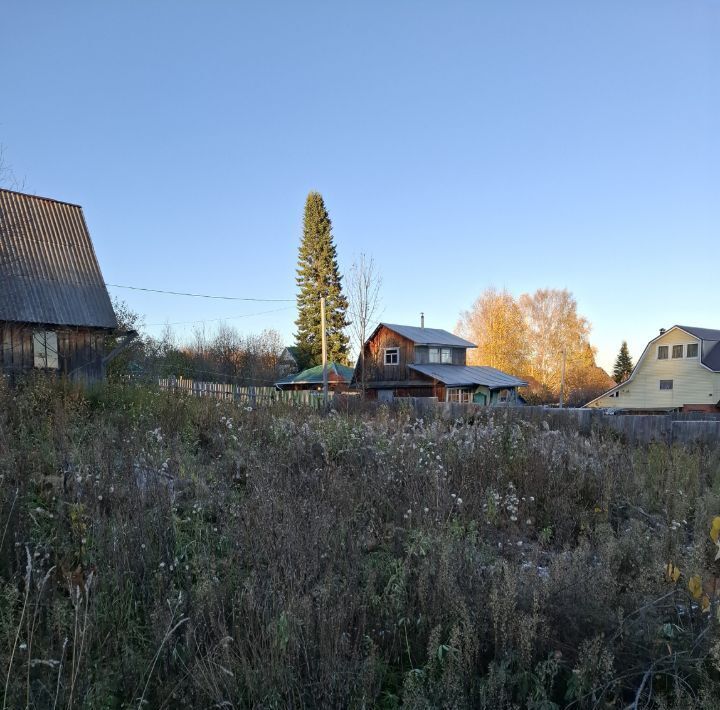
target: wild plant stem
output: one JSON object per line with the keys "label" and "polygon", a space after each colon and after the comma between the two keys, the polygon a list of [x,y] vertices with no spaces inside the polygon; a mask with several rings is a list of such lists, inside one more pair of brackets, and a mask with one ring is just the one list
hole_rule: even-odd
{"label": "wild plant stem", "polygon": [[4,691],[3,706],[3,710],[7,709],[7,697],[9,686],[10,674],[24,618],[29,596],[32,571],[32,559],[28,546],[26,546],[27,563],[26,567],[25,584],[25,595],[20,619],[18,625],[8,666]]}
{"label": "wild plant stem", "polygon": [[172,627],[167,630],[155,655],[141,696],[138,703],[138,710],[141,710],[146,692],[148,687],[158,659],[164,645],[168,639],[180,626],[188,621],[190,617],[185,617]]}

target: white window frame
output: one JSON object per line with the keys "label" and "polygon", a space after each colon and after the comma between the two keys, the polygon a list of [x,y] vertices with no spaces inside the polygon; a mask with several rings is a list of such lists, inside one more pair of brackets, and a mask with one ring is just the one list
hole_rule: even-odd
{"label": "white window frame", "polygon": [[34,367],[40,369],[59,369],[58,340],[57,333],[53,331],[33,331],[33,347]]}
{"label": "white window frame", "polygon": [[[665,360],[669,359],[669,346],[667,345],[660,345],[658,346],[657,355],[657,359],[660,360]],[[665,354],[662,358],[660,352],[664,349]]]}
{"label": "white window frame", "polygon": [[[400,347],[390,347],[384,349],[384,366],[395,366],[399,365]],[[388,362],[388,356],[392,357],[394,355],[394,362]]]}
{"label": "white window frame", "polygon": [[[693,359],[698,357],[699,355],[699,344],[697,343],[690,343],[686,345],[686,358],[690,358]],[[689,348],[691,347],[695,347],[696,351],[694,355],[690,355],[689,352]]]}
{"label": "white window frame", "polygon": [[[674,359],[682,359],[684,356],[684,348],[683,344],[677,344],[672,346],[671,354],[671,358]],[[680,353],[679,355],[675,355],[676,348],[680,348]]]}
{"label": "white window frame", "polygon": [[[671,378],[667,380],[659,380],[659,389],[663,391],[672,391],[674,387],[674,382]],[[669,386],[663,387],[663,383],[669,383]]]}

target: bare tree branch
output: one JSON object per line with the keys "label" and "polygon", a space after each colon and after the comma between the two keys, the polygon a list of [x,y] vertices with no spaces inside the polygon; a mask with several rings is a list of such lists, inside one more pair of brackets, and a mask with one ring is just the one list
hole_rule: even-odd
{"label": "bare tree branch", "polygon": [[379,313],[381,304],[380,291],[382,280],[373,258],[362,253],[352,265],[346,285],[346,290],[349,306],[349,312],[351,320],[350,329],[353,343],[358,349],[358,362],[360,369],[360,381],[361,389],[364,395],[365,386],[364,344]]}

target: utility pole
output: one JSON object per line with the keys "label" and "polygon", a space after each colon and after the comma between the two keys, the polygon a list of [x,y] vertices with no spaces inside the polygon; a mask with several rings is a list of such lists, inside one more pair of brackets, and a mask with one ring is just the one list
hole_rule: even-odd
{"label": "utility pole", "polygon": [[565,381],[566,359],[566,349],[563,349],[562,355],[563,355],[562,363],[561,378],[561,383],[559,404],[559,408],[563,408],[564,392]]}
{"label": "utility pole", "polygon": [[323,379],[323,397],[325,410],[327,409],[328,401],[328,382],[327,359],[326,317],[325,316],[325,297],[321,297],[320,301],[321,311],[321,331],[322,353]]}

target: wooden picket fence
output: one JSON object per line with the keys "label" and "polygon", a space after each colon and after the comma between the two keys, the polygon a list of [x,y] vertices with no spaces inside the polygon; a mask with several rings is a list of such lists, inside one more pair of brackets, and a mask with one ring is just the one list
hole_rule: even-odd
{"label": "wooden picket fence", "polygon": [[263,386],[243,386],[239,385],[200,381],[179,377],[175,378],[158,379],[158,386],[165,390],[200,397],[207,397],[217,399],[244,402],[249,406],[285,404],[314,407],[318,408],[322,406],[322,397],[318,392],[307,390],[289,391]]}

